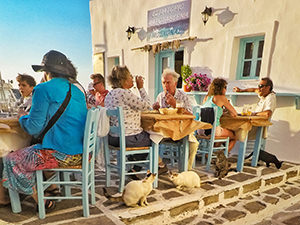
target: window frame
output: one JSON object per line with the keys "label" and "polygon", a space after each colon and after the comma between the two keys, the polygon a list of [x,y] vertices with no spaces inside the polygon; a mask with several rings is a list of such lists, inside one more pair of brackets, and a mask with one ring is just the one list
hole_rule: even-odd
{"label": "window frame", "polygon": [[[265,36],[263,35],[264,36],[259,36],[243,38],[240,39],[240,45],[239,49],[238,60],[236,76],[237,80],[242,80],[257,79],[261,76],[255,76],[257,67],[257,63],[260,59],[262,61],[265,43],[264,44],[263,48],[262,55],[261,57],[258,57],[259,42],[263,40],[264,42],[265,40]],[[252,58],[250,59],[245,60],[246,46],[249,43],[253,43],[254,48],[253,46]],[[244,77],[242,76],[243,72],[244,64],[247,61],[251,61],[250,76],[248,77]],[[261,72],[262,65],[261,63],[260,70]]]}

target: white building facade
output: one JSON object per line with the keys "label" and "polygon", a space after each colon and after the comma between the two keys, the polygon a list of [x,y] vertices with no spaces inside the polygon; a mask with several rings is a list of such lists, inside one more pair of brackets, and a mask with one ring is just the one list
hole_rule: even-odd
{"label": "white building facade", "polygon": [[[297,26],[300,19],[300,2],[293,0],[274,0],[270,1],[250,0],[202,0],[90,0],[94,72],[100,72],[107,78],[113,65],[126,65],[133,75],[143,75],[145,79],[145,87],[153,101],[161,90],[160,77],[162,70],[167,67],[173,68],[180,73],[181,65],[189,65],[194,72],[204,72],[212,77],[222,77],[229,81],[228,92],[237,110],[241,112],[241,107],[245,104],[255,104],[259,98],[255,95],[235,95],[232,91],[232,86],[247,87],[256,87],[260,78],[267,77],[273,80],[274,90],[277,94],[277,108],[272,117],[273,124],[270,128],[266,146],[266,150],[274,154],[281,160],[300,162],[300,110],[300,31]],[[205,26],[202,17],[202,13],[206,6],[212,11]],[[130,26],[135,31],[129,41],[126,32]],[[193,93],[197,98],[205,93]]]}

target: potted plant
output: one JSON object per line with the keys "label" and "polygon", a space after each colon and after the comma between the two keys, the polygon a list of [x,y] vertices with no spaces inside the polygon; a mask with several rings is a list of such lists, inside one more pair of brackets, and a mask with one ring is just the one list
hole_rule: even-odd
{"label": "potted plant", "polygon": [[181,66],[181,76],[184,83],[183,88],[185,92],[187,92],[191,91],[191,86],[188,85],[186,81],[186,79],[192,75],[192,71],[190,66],[188,65],[185,65]]}
{"label": "potted plant", "polygon": [[186,80],[187,85],[191,87],[193,91],[208,91],[208,87],[211,82],[211,79],[205,74],[198,73],[200,74],[195,73],[195,74],[189,76]]}

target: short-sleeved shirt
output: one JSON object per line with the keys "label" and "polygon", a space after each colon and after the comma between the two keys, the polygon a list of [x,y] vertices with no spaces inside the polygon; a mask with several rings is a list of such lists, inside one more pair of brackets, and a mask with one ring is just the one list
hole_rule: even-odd
{"label": "short-sleeved shirt", "polygon": [[255,110],[255,112],[262,112],[267,110],[271,110],[273,114],[274,110],[275,112],[276,104],[276,94],[273,92],[271,92],[271,93],[266,96],[267,97],[259,96],[260,100],[257,104]]}
{"label": "short-sleeved shirt", "polygon": [[[175,100],[182,103],[182,107],[183,107],[187,110],[192,113],[192,105],[188,97],[183,91],[176,89],[174,96]],[[161,92],[157,97],[156,101],[158,102],[161,108],[169,108],[171,107],[168,103],[167,105],[166,99],[165,92]]]}
{"label": "short-sleeved shirt", "polygon": [[[144,88],[139,89],[141,97],[139,97],[132,92],[128,89],[118,88],[112,90],[106,95],[105,100],[105,108],[112,109],[121,105],[123,109],[124,116],[125,136],[135,135],[140,133],[144,130],[141,126],[141,111],[147,110],[151,109],[150,99],[147,94]],[[110,123],[117,126],[117,122],[115,118],[111,118]],[[111,136],[115,136],[113,133]]]}

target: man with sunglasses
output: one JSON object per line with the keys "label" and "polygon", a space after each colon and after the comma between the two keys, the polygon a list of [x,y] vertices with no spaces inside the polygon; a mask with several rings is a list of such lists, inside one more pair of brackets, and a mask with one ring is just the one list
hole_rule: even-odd
{"label": "man with sunglasses", "polygon": [[259,83],[257,88],[251,88],[241,89],[237,87],[232,88],[236,92],[255,92],[257,93],[260,100],[257,104],[254,113],[251,113],[254,115],[265,116],[269,118],[270,119],[276,107],[276,95],[273,91],[273,84],[272,80],[266,77],[267,78],[262,78]]}
{"label": "man with sunglasses", "polygon": [[104,107],[104,101],[106,96],[108,92],[109,91],[105,89],[105,80],[103,76],[99,73],[95,74],[93,74],[89,77],[93,80],[93,88],[94,88],[96,93],[95,94],[95,99],[96,101],[95,106],[99,105]]}

